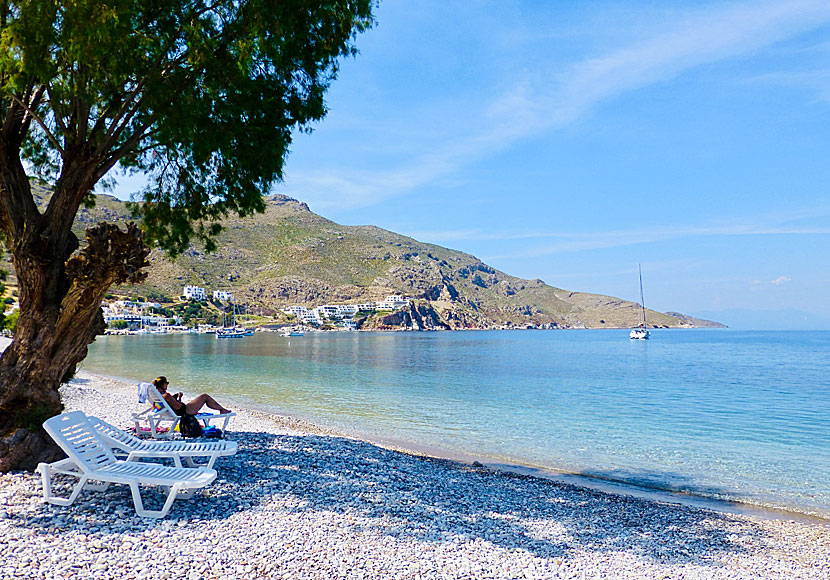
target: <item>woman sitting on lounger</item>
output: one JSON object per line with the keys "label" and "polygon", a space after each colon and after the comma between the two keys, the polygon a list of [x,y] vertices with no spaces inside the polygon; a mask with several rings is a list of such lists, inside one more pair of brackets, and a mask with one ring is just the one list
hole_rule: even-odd
{"label": "woman sitting on lounger", "polygon": [[205,392],[186,404],[181,401],[183,393],[179,392],[174,395],[168,394],[167,389],[169,382],[165,376],[160,376],[153,381],[153,384],[172,409],[178,415],[183,416],[184,414],[195,415],[206,405],[210,408],[218,411],[223,414],[232,412],[222,406],[212,397]]}

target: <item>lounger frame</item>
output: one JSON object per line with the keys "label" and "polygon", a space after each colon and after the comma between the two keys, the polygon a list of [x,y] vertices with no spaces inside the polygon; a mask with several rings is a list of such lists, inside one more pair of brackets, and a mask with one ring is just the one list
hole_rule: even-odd
{"label": "lounger frame", "polygon": [[[183,467],[182,458],[186,461],[188,466],[193,467],[203,466],[211,469],[219,457],[234,455],[239,447],[235,441],[168,441],[142,440],[94,416],[88,418],[93,427],[109,447],[127,453],[127,461],[152,458],[171,458],[177,467]],[[197,464],[193,459],[198,457],[208,458],[206,464]]]}
{"label": "lounger frame", "polygon": [[[180,421],[181,417],[175,413],[168,403],[155,387],[151,387],[147,391],[150,407],[139,413],[133,413],[132,418],[134,423],[136,434],[141,433],[141,425],[146,422],[149,426],[151,438],[158,439],[168,439],[175,430]],[[226,432],[230,418],[236,416],[235,412],[221,414],[207,413],[200,413],[195,416],[206,428],[214,421],[221,422],[222,433]],[[159,430],[167,422],[172,423],[166,432]],[[160,409],[153,405],[159,405]]]}
{"label": "lounger frame", "polygon": [[[47,502],[62,506],[70,506],[84,489],[104,490],[112,483],[129,485],[136,512],[141,517],[163,518],[167,515],[177,497],[192,497],[195,490],[207,486],[217,477],[216,471],[210,468],[174,467],[150,463],[118,460],[81,411],[73,411],[48,419],[43,425],[45,430],[66,453],[69,458],[53,463],[40,463],[37,468],[41,475],[44,497]],[[163,507],[159,510],[145,509],[140,492],[140,485],[161,487],[168,491]],[[77,477],[78,481],[67,498],[55,497],[52,488],[52,478],[59,474]]]}

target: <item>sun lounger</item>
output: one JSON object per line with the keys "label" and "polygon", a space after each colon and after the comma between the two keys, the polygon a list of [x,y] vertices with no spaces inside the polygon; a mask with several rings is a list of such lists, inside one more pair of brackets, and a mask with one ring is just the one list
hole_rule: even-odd
{"label": "sun lounger", "polygon": [[[42,476],[44,499],[52,504],[66,506],[73,504],[89,481],[101,482],[88,487],[95,489],[106,489],[112,482],[130,486],[136,512],[141,517],[164,518],[177,497],[191,497],[194,490],[207,486],[217,477],[216,471],[208,468],[174,467],[150,463],[118,460],[84,414],[77,410],[47,419],[43,425],[45,430],[66,453],[68,458],[51,464],[41,463],[37,467]],[[161,510],[149,510],[144,508],[139,489],[140,485],[162,486],[170,491]],[[54,497],[52,493],[52,477],[56,474],[66,474],[80,479],[67,499]]]}
{"label": "sun lounger", "polygon": [[196,457],[206,457],[208,462],[204,466],[211,469],[218,457],[234,455],[237,451],[237,443],[233,441],[150,441],[140,439],[96,417],[91,416],[87,419],[107,445],[111,448],[122,450],[128,454],[127,461],[151,458],[171,458],[177,467],[182,467],[181,458],[185,459],[190,467],[200,466],[192,460]]}
{"label": "sun lounger", "polygon": [[[176,414],[156,388],[151,385],[143,390],[151,406],[144,411],[132,415],[136,433],[142,432],[142,424],[146,422],[149,426],[149,433],[155,439],[166,439],[174,432],[180,420],[180,416]],[[208,427],[212,421],[221,422],[221,431],[225,433],[230,418],[236,416],[236,413],[215,414],[206,412],[197,414],[196,418]],[[162,424],[166,422],[171,423],[167,431],[163,430]]]}

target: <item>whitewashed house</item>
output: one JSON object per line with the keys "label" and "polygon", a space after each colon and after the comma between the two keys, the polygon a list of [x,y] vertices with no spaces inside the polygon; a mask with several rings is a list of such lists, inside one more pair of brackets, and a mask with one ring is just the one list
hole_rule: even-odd
{"label": "whitewashed house", "polygon": [[207,301],[207,295],[205,289],[202,287],[188,285],[184,287],[182,295],[188,300],[203,301]]}
{"label": "whitewashed house", "polygon": [[339,310],[337,305],[322,305],[315,308],[314,311],[316,313],[316,317],[320,320],[335,319],[339,318],[338,314]]}
{"label": "whitewashed house", "polygon": [[376,308],[379,310],[396,310],[405,307],[409,305],[409,300],[402,297],[398,295],[388,295],[384,301],[376,303]]}

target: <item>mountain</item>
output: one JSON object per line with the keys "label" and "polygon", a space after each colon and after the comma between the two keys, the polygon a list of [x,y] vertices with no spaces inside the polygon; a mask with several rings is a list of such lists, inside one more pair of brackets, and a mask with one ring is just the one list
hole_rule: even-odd
{"label": "mountain", "polygon": [[743,309],[727,309],[729,310],[699,312],[697,316],[708,317],[716,317],[728,324],[730,328],[742,330],[830,330],[830,318],[818,314],[796,309],[763,310]]}
{"label": "mountain", "polygon": [[718,322],[714,322],[710,320],[683,314],[676,312],[666,312],[665,314],[679,319],[690,326],[701,328],[727,328],[727,326]]}
{"label": "mountain", "polygon": [[[266,212],[247,217],[226,219],[216,253],[208,254],[194,246],[173,261],[153,250],[148,280],[139,286],[115,288],[114,293],[178,297],[184,285],[195,284],[213,290],[229,290],[250,307],[272,313],[288,305],[316,306],[321,304],[375,301],[393,293],[416,299],[410,309],[373,320],[375,327],[410,325],[422,328],[452,328],[540,327],[551,328],[615,328],[636,326],[641,315],[639,304],[607,296],[564,290],[537,280],[520,279],[497,270],[471,255],[420,241],[373,226],[342,226],[310,211],[307,205],[287,196],[277,195],[266,198]],[[125,203],[110,196],[98,195],[96,208],[80,210],[75,223],[80,239],[84,228],[104,220],[117,223],[130,221]],[[717,324],[676,315],[647,311],[648,323],[660,327],[690,327]],[[39,192],[45,201],[49,191]]]}

